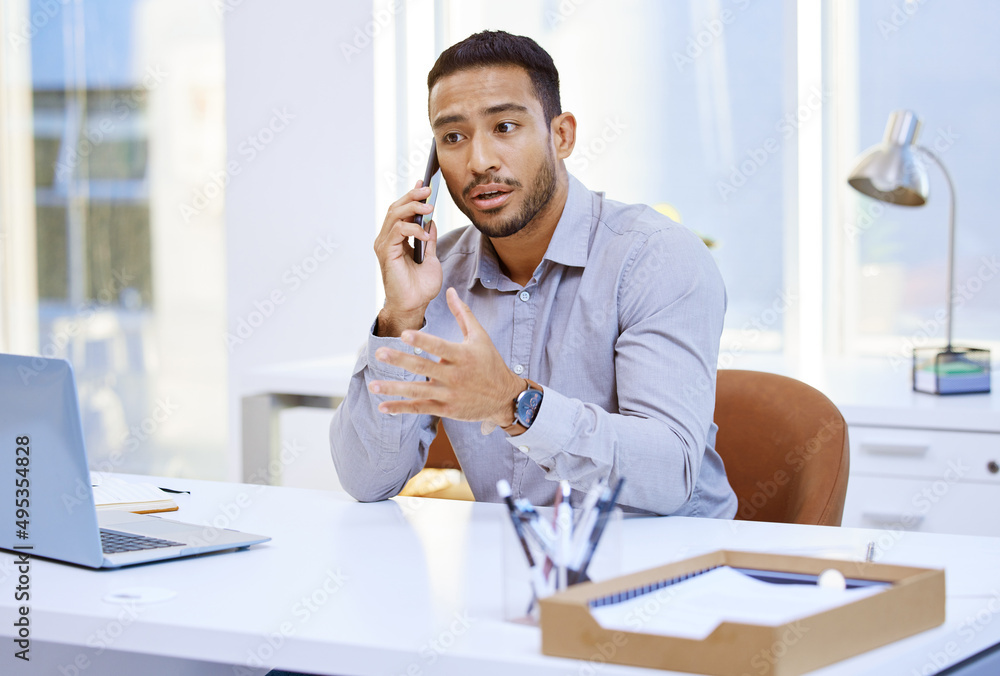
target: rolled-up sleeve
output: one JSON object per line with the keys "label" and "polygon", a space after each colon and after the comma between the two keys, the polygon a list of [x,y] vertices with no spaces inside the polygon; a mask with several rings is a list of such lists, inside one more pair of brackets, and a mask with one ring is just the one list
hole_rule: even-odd
{"label": "rolled-up sleeve", "polygon": [[389,397],[371,393],[367,387],[374,380],[414,381],[419,377],[402,369],[377,360],[374,353],[382,346],[413,354],[413,348],[397,338],[383,338],[370,333],[366,346],[359,356],[344,400],[334,413],[330,428],[331,453],[341,485],[351,495],[361,501],[374,501],[396,496],[410,478],[420,471],[426,461],[427,452],[436,430],[436,419],[426,415],[388,415],[378,411],[378,405]]}

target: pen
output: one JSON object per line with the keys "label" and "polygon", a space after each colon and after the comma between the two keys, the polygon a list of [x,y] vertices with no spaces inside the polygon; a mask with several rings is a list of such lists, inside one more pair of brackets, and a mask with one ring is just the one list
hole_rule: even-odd
{"label": "pen", "polygon": [[585,546],[596,523],[597,511],[597,503],[608,489],[606,482],[602,479],[592,485],[580,509],[580,514],[574,525],[571,548],[570,567],[575,570],[582,562],[585,551]]}
{"label": "pen", "polygon": [[[498,492],[507,505],[515,530],[523,549],[528,564],[531,583],[535,598],[540,598],[543,590],[541,585],[540,570],[536,564],[526,537],[517,508],[513,500],[510,484],[505,480],[498,480],[497,485]],[[532,609],[534,602],[533,600],[528,612]]]}
{"label": "pen", "polygon": [[567,567],[570,554],[570,547],[572,531],[572,507],[570,502],[571,492],[571,487],[568,481],[562,479],[559,483],[559,491],[556,509],[557,558],[558,570],[558,589],[565,589],[567,585]]}
{"label": "pen", "polygon": [[597,521],[590,536],[584,560],[574,575],[572,583],[587,581],[586,573],[600,539],[606,526],[609,515],[616,504],[624,483],[624,476],[618,480],[608,499],[599,503]]}
{"label": "pen", "polygon": [[579,513],[574,521],[574,538],[577,534],[577,530],[581,523],[585,522],[590,513],[595,507],[606,486],[606,482],[602,479],[593,484],[589,490],[587,496],[581,504]]}

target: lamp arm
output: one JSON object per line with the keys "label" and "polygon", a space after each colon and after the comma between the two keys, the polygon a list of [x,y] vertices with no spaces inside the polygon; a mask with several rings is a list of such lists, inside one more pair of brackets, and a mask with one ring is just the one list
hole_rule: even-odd
{"label": "lamp arm", "polygon": [[928,148],[923,146],[916,146],[917,150],[932,160],[940,168],[946,179],[949,188],[950,202],[947,269],[947,351],[950,352],[952,348],[952,322],[954,302],[954,265],[956,197],[953,181],[944,164],[937,155]]}

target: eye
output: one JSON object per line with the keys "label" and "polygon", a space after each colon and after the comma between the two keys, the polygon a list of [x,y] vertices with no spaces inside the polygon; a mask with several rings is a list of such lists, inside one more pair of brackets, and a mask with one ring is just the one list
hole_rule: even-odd
{"label": "eye", "polygon": [[448,144],[453,144],[461,141],[462,135],[456,132],[450,132],[445,134],[443,138],[444,142]]}
{"label": "eye", "polygon": [[508,133],[512,132],[516,129],[517,125],[512,122],[501,122],[496,126],[497,131],[501,133]]}

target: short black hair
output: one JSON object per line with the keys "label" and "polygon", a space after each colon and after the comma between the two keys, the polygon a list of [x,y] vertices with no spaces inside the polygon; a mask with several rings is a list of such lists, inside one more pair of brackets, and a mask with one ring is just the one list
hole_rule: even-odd
{"label": "short black hair", "polygon": [[536,95],[542,106],[544,115],[549,122],[561,113],[558,72],[550,55],[531,38],[513,35],[504,31],[484,31],[472,35],[442,52],[429,73],[427,82],[429,93],[437,81],[446,76],[462,70],[499,66],[514,66],[523,68],[530,76]]}

